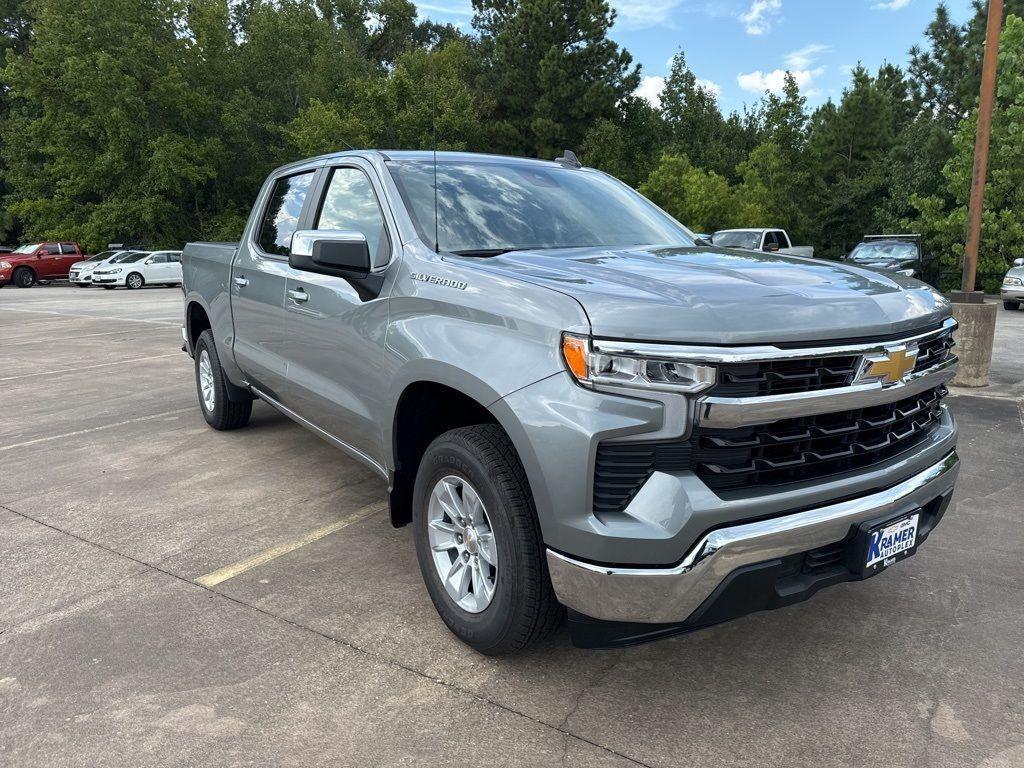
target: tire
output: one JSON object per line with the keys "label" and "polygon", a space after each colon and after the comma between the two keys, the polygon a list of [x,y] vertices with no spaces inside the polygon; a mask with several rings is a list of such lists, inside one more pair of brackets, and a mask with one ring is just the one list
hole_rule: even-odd
{"label": "tire", "polygon": [[135,290],[142,288],[145,284],[145,280],[141,274],[133,271],[126,276],[125,284],[128,289]]}
{"label": "tire", "polygon": [[1003,306],[1005,310],[1014,311],[1018,311],[1021,302],[1017,301],[1003,300]]}
{"label": "tire", "polygon": [[85,288],[89,287],[89,285],[84,283],[75,283],[75,286],[79,288]]}
{"label": "tire", "polygon": [[[223,431],[237,429],[249,423],[252,409],[252,400],[233,401],[228,398],[227,382],[217,354],[212,332],[209,328],[201,334],[195,348],[195,370],[197,393],[201,410],[207,423],[215,429]],[[204,370],[208,364],[209,371]]]}
{"label": "tire", "polygon": [[[485,655],[496,656],[512,653],[534,644],[549,636],[560,624],[565,614],[552,589],[534,505],[524,470],[507,435],[496,425],[487,424],[460,428],[442,434],[429,445],[418,468],[413,498],[413,533],[420,569],[429,595],[442,620],[460,640]],[[455,518],[446,514],[434,498],[436,489],[457,486],[461,480],[456,496],[463,509],[480,508],[472,504],[473,492],[482,504],[484,514],[476,514],[474,525],[463,528],[464,539],[454,526]],[[439,572],[461,561],[468,563],[458,570],[455,579],[465,576],[470,590],[463,599],[467,602],[478,601],[474,609],[456,601]],[[439,547],[437,536],[458,544],[447,550],[432,550],[431,534]],[[485,546],[475,547],[474,540],[481,542],[490,530],[490,553],[495,565],[488,565]],[[483,584],[485,570],[493,593],[487,598],[487,587],[478,590],[478,573]],[[429,524],[433,521],[448,528],[442,531]],[[470,536],[470,528],[484,533]],[[474,574],[475,563],[483,569]]]}
{"label": "tire", "polygon": [[13,272],[12,281],[18,288],[29,288],[35,283],[36,279],[34,272],[29,267],[19,267]]}

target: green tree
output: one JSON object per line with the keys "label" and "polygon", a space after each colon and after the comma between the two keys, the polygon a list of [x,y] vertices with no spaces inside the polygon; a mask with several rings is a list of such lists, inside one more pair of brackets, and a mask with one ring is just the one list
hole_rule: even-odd
{"label": "green tree", "polygon": [[494,100],[489,143],[495,150],[551,158],[566,148],[580,149],[590,128],[601,118],[614,120],[618,115],[617,105],[632,94],[639,85],[639,70],[632,66],[632,58],[607,36],[616,15],[605,0],[474,0],[474,25],[482,35],[483,74],[480,80],[481,92]]}
{"label": "green tree", "polygon": [[582,146],[581,161],[604,171],[637,188],[650,174],[658,163],[663,145],[664,124],[660,113],[645,100],[631,95],[620,104],[620,115],[615,119],[600,118],[587,134]]}
{"label": "green tree", "polygon": [[658,165],[639,191],[695,232],[710,233],[736,224],[737,211],[732,190],[727,180],[718,174],[695,167],[685,156],[665,154]]}
{"label": "green tree", "polygon": [[[996,104],[994,111],[978,266],[979,284],[987,291],[996,291],[1005,271],[1014,259],[1024,257],[1024,143],[1020,140],[1024,132],[1024,18],[1011,14],[1006,20],[1000,43]],[[975,109],[961,123],[954,138],[954,154],[944,168],[946,190],[953,203],[951,209],[940,195],[911,197],[918,214],[906,223],[921,230],[930,248],[941,257],[949,288],[959,282],[959,272],[967,235],[968,206],[972,176],[977,114]]]}

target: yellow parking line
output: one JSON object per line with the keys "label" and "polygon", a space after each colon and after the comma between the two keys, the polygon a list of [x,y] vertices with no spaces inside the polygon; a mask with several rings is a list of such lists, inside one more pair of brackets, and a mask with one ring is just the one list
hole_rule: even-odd
{"label": "yellow parking line", "polygon": [[360,509],[335,522],[312,531],[299,538],[264,551],[232,564],[197,578],[195,582],[206,587],[212,587],[245,572],[322,538],[364,518],[385,510],[388,505],[383,502],[377,502]]}

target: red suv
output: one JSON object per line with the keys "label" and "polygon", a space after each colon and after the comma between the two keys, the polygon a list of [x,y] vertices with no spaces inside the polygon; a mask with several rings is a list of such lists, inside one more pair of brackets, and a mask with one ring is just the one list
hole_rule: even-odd
{"label": "red suv", "polygon": [[26,288],[41,280],[67,278],[72,264],[83,259],[85,255],[77,242],[43,242],[21,246],[9,254],[0,254],[0,287],[10,282],[19,287]]}

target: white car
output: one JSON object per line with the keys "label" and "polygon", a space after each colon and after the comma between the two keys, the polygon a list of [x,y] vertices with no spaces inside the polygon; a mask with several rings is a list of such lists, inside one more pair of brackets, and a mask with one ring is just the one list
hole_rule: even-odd
{"label": "white car", "polygon": [[777,252],[789,255],[800,256],[809,258],[813,257],[814,250],[812,246],[793,246],[787,232],[781,229],[749,228],[751,229],[732,229],[715,232],[712,237],[712,243],[716,246],[774,253]]}
{"label": "white car", "polygon": [[127,250],[107,250],[85,260],[74,263],[69,270],[69,281],[73,284],[83,288],[92,284],[92,273],[98,267],[104,264],[113,263],[126,257],[134,251]]}
{"label": "white car", "polygon": [[182,284],[181,251],[136,251],[116,263],[103,265],[95,269],[92,274],[92,283],[110,289],[122,286],[132,289],[137,289],[147,285],[178,285]]}

